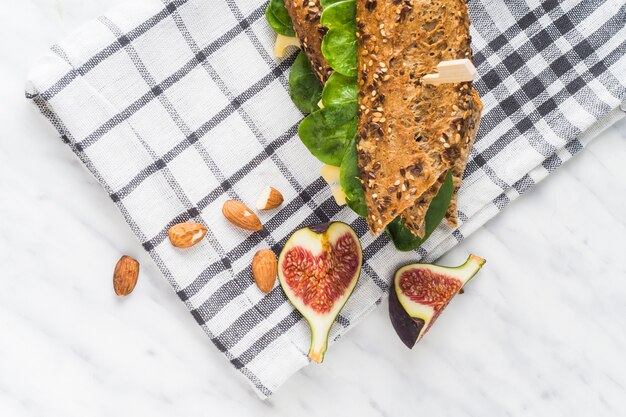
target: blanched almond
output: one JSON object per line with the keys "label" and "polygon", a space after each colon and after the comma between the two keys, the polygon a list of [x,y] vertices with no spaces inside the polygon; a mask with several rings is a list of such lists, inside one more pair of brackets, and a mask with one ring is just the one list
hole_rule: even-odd
{"label": "blanched almond", "polygon": [[284,199],[281,193],[277,189],[267,186],[260,195],[256,206],[258,210],[268,210],[273,209],[279,207],[283,203]]}

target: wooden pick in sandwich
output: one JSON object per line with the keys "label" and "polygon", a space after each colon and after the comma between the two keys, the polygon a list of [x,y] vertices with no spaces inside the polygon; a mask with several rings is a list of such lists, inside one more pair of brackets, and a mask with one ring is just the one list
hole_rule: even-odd
{"label": "wooden pick in sandwich", "polygon": [[438,73],[432,74],[427,74],[422,77],[422,83],[435,85],[447,83],[451,83],[468,82],[473,81],[476,75],[476,70],[471,60],[466,58],[464,59],[458,59],[442,61],[437,66]]}

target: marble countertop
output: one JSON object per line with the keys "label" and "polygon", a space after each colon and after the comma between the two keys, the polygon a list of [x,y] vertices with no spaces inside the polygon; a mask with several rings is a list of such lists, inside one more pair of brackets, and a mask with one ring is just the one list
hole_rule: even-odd
{"label": "marble countertop", "polygon": [[[323,366],[310,366],[295,376],[269,400],[261,402],[244,380],[208,341],[136,240],[107,196],[23,95],[25,74],[36,58],[56,39],[123,0],[24,0],[4,5],[0,18],[0,98],[0,266],[0,416],[178,416],[237,415],[273,416],[330,415],[391,416],[419,415],[438,416],[626,416],[626,261],[626,118],[604,132],[585,150],[443,258],[444,265],[458,263],[471,251],[488,259],[488,264],[413,352],[403,348],[389,323],[386,302],[334,346]],[[111,287],[112,268],[121,254],[135,255],[142,264],[142,273],[136,291],[127,299],[116,299]]]}

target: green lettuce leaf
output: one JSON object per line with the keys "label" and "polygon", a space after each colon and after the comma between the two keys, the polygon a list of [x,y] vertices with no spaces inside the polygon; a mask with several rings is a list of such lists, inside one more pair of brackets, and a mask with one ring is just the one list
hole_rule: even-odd
{"label": "green lettuce leaf", "polygon": [[416,249],[425,242],[441,222],[446,213],[451,201],[454,188],[451,172],[448,172],[445,180],[438,193],[432,201],[426,214],[425,218],[426,224],[424,237],[420,239],[411,233],[404,225],[404,221],[398,216],[388,225],[386,230],[397,249],[401,251],[408,251]]}
{"label": "green lettuce leaf", "polygon": [[367,208],[365,200],[365,196],[360,179],[360,170],[358,166],[358,158],[356,146],[356,136],[346,151],[341,164],[340,171],[340,185],[346,196],[347,205],[361,217],[367,217]]}
{"label": "green lettuce leaf", "polygon": [[287,36],[295,36],[295,33],[292,22],[283,0],[270,0],[266,10],[265,15],[270,27],[277,33]]}
{"label": "green lettuce leaf", "polygon": [[299,137],[312,154],[321,161],[329,165],[340,166],[344,155],[347,149],[353,141],[356,134],[356,121],[357,113],[356,104],[349,103],[338,105],[332,105],[312,113],[305,117],[299,126],[298,131]]}
{"label": "green lettuce leaf", "polygon": [[322,9],[324,9],[333,4],[339,2],[344,1],[346,0],[320,0],[320,4],[321,2]]}
{"label": "green lettuce leaf", "polygon": [[331,4],[330,6],[324,8],[321,19],[321,24],[329,29],[322,41],[322,53],[331,67],[336,71],[344,75],[352,77],[356,75],[357,59],[356,16],[356,5],[355,0],[346,0]]}
{"label": "green lettuce leaf", "polygon": [[311,65],[305,53],[301,51],[298,55],[291,68],[289,76],[290,95],[292,100],[299,109],[304,113],[311,113],[319,109],[318,104],[322,96],[322,86],[314,73]]}
{"label": "green lettuce leaf", "polygon": [[343,0],[331,3],[330,5],[324,6],[320,24],[329,29],[337,29],[341,28],[352,31],[356,35],[356,0]]}
{"label": "green lettuce leaf", "polygon": [[329,78],[324,87],[322,94],[322,101],[325,106],[348,103],[357,103],[358,85],[355,77],[348,77],[337,72],[334,72]]}

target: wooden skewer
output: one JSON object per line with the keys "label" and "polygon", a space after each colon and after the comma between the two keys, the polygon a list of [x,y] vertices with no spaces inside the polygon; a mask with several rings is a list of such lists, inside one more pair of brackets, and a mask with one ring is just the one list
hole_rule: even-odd
{"label": "wooden skewer", "polygon": [[453,83],[473,81],[476,75],[476,69],[469,59],[461,59],[457,60],[442,61],[437,66],[438,73],[428,74],[422,77],[422,84],[431,84],[436,85],[446,83]]}

